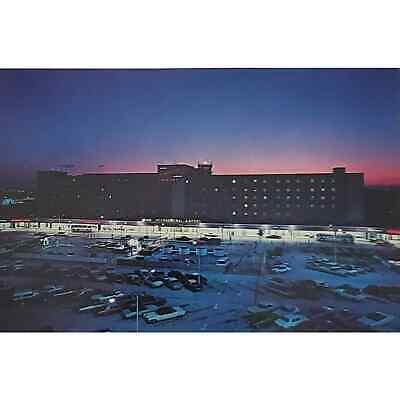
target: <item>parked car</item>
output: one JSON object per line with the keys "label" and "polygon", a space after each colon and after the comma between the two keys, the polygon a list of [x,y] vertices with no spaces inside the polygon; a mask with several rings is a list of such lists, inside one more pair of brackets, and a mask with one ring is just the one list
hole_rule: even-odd
{"label": "parked car", "polygon": [[279,235],[272,234],[270,235],[264,236],[268,239],[279,239],[283,238]]}
{"label": "parked car", "polygon": [[[136,317],[137,309],[136,305],[133,305],[129,307],[122,310],[121,313],[122,318],[127,319],[135,318]],[[139,304],[139,309],[138,316],[141,316],[146,313],[155,311],[159,308],[157,305],[151,304],[144,306]]]}
{"label": "parked car", "polygon": [[277,325],[282,328],[287,329],[293,328],[308,320],[308,318],[301,314],[297,313],[291,313],[284,315],[274,321],[276,325]]}
{"label": "parked car", "polygon": [[182,308],[178,306],[165,306],[159,308],[155,311],[147,313],[146,312],[143,316],[144,320],[148,323],[155,323],[163,321],[177,318],[182,317],[186,314],[186,311]]}
{"label": "parked car", "polygon": [[152,288],[158,288],[162,286],[163,286],[164,282],[161,278],[154,277],[150,276],[143,281],[145,285],[146,285]]}
{"label": "parked car", "polygon": [[183,285],[178,279],[173,277],[168,277],[170,278],[166,278],[164,282],[165,282],[165,286],[172,290],[179,290],[183,288]]}
{"label": "parked car", "polygon": [[28,290],[19,291],[15,293],[14,292],[13,301],[17,302],[22,303],[29,300],[38,299],[40,295],[40,292],[37,290],[28,289]]}
{"label": "parked car", "polygon": [[290,271],[291,269],[290,267],[286,266],[277,266],[279,267],[274,267],[270,270],[274,273],[285,273]]}
{"label": "parked car", "polygon": [[376,327],[384,325],[390,323],[395,317],[392,315],[381,312],[372,312],[363,316],[357,320],[360,323],[368,327]]}

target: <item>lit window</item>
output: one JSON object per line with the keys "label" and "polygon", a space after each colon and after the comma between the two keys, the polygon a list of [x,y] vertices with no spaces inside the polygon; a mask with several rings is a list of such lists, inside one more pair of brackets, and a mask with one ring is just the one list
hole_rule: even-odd
{"label": "lit window", "polygon": [[256,183],[257,183],[257,179],[253,179],[253,182]]}
{"label": "lit window", "polygon": [[321,208],[325,208],[325,205],[323,204],[320,205]]}
{"label": "lit window", "polygon": [[296,196],[296,199],[299,200],[300,198],[300,196]]}
{"label": "lit window", "polygon": [[331,208],[335,208],[335,204],[333,204],[332,203]]}
{"label": "lit window", "polygon": [[313,208],[314,208],[314,204],[310,204],[310,207]]}
{"label": "lit window", "polygon": [[325,183],[325,179],[321,179],[321,183]]}
{"label": "lit window", "polygon": [[323,188],[322,186],[321,191],[324,192],[325,190],[324,186]]}
{"label": "lit window", "polygon": [[189,182],[189,180],[187,178],[185,182],[187,185]]}
{"label": "lit window", "polygon": [[236,196],[232,196],[232,199],[235,200],[236,198]]}
{"label": "lit window", "polygon": [[246,202],[244,205],[244,208],[247,208],[248,206],[248,204]]}
{"label": "lit window", "polygon": [[280,189],[278,188],[277,187],[276,192],[280,192]]}
{"label": "lit window", "polygon": [[290,200],[291,196],[286,196],[286,199],[289,200]]}
{"label": "lit window", "polygon": [[290,208],[290,204],[286,204],[286,208]]}
{"label": "lit window", "polygon": [[290,183],[290,179],[286,179],[285,183],[286,181],[286,183]]}
{"label": "lit window", "polygon": [[238,212],[234,211],[233,210],[232,215],[236,215],[237,213]]}
{"label": "lit window", "polygon": [[313,192],[316,190],[314,188],[310,188],[310,191]]}
{"label": "lit window", "polygon": [[332,192],[335,192],[336,190],[335,186],[334,188],[333,186],[331,189]]}
{"label": "lit window", "polygon": [[257,215],[257,212],[254,212],[253,215]]}
{"label": "lit window", "polygon": [[249,214],[246,212],[243,214],[246,216]]}
{"label": "lit window", "polygon": [[290,188],[286,188],[286,192],[290,192],[292,190]]}
{"label": "lit window", "polygon": [[257,192],[257,189],[255,188],[252,189],[253,192]]}
{"label": "lit window", "polygon": [[249,190],[246,188],[244,188],[243,191],[247,192]]}
{"label": "lit window", "polygon": [[267,196],[263,196],[263,199],[266,200],[267,198]]}
{"label": "lit window", "polygon": [[246,196],[245,194],[244,199],[247,200],[248,198],[247,194]]}
{"label": "lit window", "polygon": [[296,192],[300,192],[300,188],[296,188]]}
{"label": "lit window", "polygon": [[219,188],[216,187],[214,190],[217,192],[219,191]]}
{"label": "lit window", "polygon": [[112,194],[109,194],[108,197],[110,199],[112,199]]}
{"label": "lit window", "polygon": [[266,184],[267,182],[268,181],[264,179],[262,182],[262,183]]}
{"label": "lit window", "polygon": [[79,194],[77,194],[77,199],[80,199],[81,195]]}
{"label": "lit window", "polygon": [[321,196],[321,200],[325,200],[325,196]]}
{"label": "lit window", "polygon": [[236,184],[236,179],[232,179],[232,184]]}
{"label": "lit window", "polygon": [[335,179],[331,179],[331,183],[335,183]]}

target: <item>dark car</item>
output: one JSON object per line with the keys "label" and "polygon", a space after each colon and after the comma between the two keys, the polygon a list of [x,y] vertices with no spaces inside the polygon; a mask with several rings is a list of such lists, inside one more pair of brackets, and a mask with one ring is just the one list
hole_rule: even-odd
{"label": "dark car", "polygon": [[267,235],[266,238],[269,239],[279,239],[283,238],[279,235],[271,234],[273,235]]}
{"label": "dark car", "polygon": [[204,288],[204,287],[198,279],[188,279],[184,284],[185,288],[193,292],[198,292],[203,290]]}
{"label": "dark car", "polygon": [[164,284],[165,282],[165,286],[172,290],[179,290],[183,288],[183,285],[178,278],[170,277],[166,279],[165,278]]}
{"label": "dark car", "polygon": [[181,282],[183,283],[184,282],[186,278],[185,279],[185,274],[180,271],[176,270],[170,270],[167,275],[170,277],[176,278]]}
{"label": "dark car", "polygon": [[157,306],[161,306],[165,304],[166,304],[166,299],[159,297],[146,294],[141,294],[143,295],[139,295],[139,304],[143,306],[153,304]]}
{"label": "dark car", "polygon": [[200,274],[196,273],[186,273],[185,276],[186,280],[197,280],[202,285],[207,285],[208,281],[206,277]]}

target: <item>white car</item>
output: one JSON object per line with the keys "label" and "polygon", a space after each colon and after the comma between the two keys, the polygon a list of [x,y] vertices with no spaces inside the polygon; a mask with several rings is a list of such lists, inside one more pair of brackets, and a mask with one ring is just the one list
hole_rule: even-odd
{"label": "white car", "polygon": [[147,313],[143,315],[143,317],[147,323],[154,323],[181,317],[185,315],[186,311],[182,308],[178,306],[165,306],[158,308],[156,311]]}
{"label": "white car", "polygon": [[279,267],[274,267],[270,270],[274,273],[285,273],[290,271],[291,269],[290,267],[286,266],[277,266]]}
{"label": "white car", "polygon": [[277,325],[282,328],[287,329],[293,328],[297,326],[307,320],[308,320],[308,318],[301,314],[296,313],[294,314],[287,314],[274,321],[276,325]]}
{"label": "white car", "polygon": [[109,294],[96,294],[92,296],[91,295],[91,300],[93,300],[99,302],[103,302],[108,301],[111,299],[113,299],[125,296],[125,294],[118,290],[116,290]]}

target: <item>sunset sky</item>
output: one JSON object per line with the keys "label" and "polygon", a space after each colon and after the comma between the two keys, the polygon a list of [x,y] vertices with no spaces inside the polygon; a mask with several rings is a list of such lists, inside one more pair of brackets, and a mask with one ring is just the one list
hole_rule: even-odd
{"label": "sunset sky", "polygon": [[400,184],[400,71],[391,69],[373,70],[369,69],[317,70],[310,69],[238,70],[0,70],[0,76],[0,184],[15,185],[33,182],[36,170],[57,168],[65,163],[74,165],[70,173],[101,172],[155,172],[157,162],[181,162],[194,164],[199,160],[213,160],[215,173],[324,172],[343,165],[351,172],[365,172],[366,184]]}

